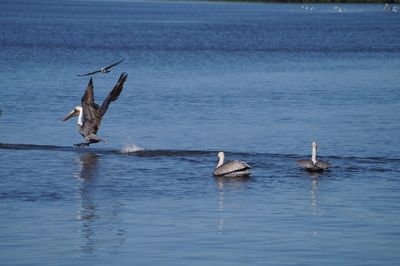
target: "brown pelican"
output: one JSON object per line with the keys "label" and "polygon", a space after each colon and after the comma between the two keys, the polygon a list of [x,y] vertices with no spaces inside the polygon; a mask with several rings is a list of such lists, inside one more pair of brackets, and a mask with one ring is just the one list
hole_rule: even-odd
{"label": "brown pelican", "polygon": [[322,171],[327,169],[331,166],[328,162],[322,161],[317,161],[317,144],[314,140],[312,143],[312,155],[311,160],[299,160],[297,161],[298,165],[304,168],[305,170],[313,172]]}
{"label": "brown pelican", "polygon": [[93,84],[92,77],[90,80],[87,87],[85,92],[81,100],[81,106],[77,106],[62,120],[65,121],[69,119],[74,116],[78,116],[78,121],[79,131],[81,135],[85,138],[86,142],[81,143],[75,145],[80,146],[88,146],[93,143],[101,141],[106,142],[96,135],[96,134],[100,126],[101,120],[108,108],[110,103],[118,98],[122,90],[128,75],[126,73],[122,73],[118,81],[112,90],[106,98],[101,106],[97,105],[94,101]]}
{"label": "brown pelican", "polygon": [[115,63],[105,67],[100,68],[100,69],[89,73],[83,74],[79,74],[76,76],[81,77],[91,75],[98,73],[109,73],[111,68],[117,65],[125,60],[126,59],[123,59]]}
{"label": "brown pelican", "polygon": [[216,176],[233,177],[245,176],[249,176],[250,174],[249,168],[250,169],[251,168],[246,162],[237,160],[231,161],[224,163],[224,152],[219,152],[218,155],[219,160],[217,165],[213,173],[215,177]]}

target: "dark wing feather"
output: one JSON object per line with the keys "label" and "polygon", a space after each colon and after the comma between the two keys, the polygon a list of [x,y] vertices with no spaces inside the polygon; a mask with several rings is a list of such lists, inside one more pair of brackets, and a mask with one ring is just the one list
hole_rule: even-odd
{"label": "dark wing feather", "polygon": [[100,117],[103,117],[107,110],[111,102],[117,100],[119,96],[122,91],[124,84],[128,76],[128,74],[126,73],[122,73],[118,81],[112,90],[104,101],[99,110],[99,113]]}
{"label": "dark wing feather", "polygon": [[92,133],[96,134],[101,121],[101,117],[99,114],[99,107],[94,101],[93,82],[91,77],[85,92],[81,100],[81,103],[83,111],[83,125],[81,129],[84,132],[80,132],[86,136],[90,133]]}
{"label": "dark wing feather", "polygon": [[81,74],[81,75],[79,74],[76,76],[80,77],[92,75],[96,73],[102,72],[99,70],[96,71],[90,72],[91,73]]}
{"label": "dark wing feather", "polygon": [[107,70],[113,67],[114,66],[118,65],[119,64],[125,60],[126,59],[123,59],[119,61],[104,68],[106,70]]}

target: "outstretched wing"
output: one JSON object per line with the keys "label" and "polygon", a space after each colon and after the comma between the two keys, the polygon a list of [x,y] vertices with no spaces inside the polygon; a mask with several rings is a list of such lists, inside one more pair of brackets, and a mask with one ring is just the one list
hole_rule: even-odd
{"label": "outstretched wing", "polygon": [[92,75],[98,73],[102,71],[98,70],[96,71],[91,72],[89,73],[83,74],[79,74],[76,76],[80,77]]}
{"label": "outstretched wing", "polygon": [[126,59],[123,59],[119,61],[104,68],[106,70],[107,70],[113,67],[114,66],[118,65],[119,64],[125,60]]}
{"label": "outstretched wing", "polygon": [[103,117],[107,110],[111,102],[117,100],[119,96],[122,91],[124,84],[128,76],[128,74],[124,72],[124,73],[121,74],[119,79],[118,81],[112,90],[104,101],[100,108],[98,112],[100,117]]}
{"label": "outstretched wing", "polygon": [[99,107],[94,101],[93,82],[92,77],[89,82],[85,92],[81,100],[82,109],[83,113],[83,121],[82,130],[86,133],[92,133],[96,134],[97,131],[101,121],[101,117],[98,112],[99,108]]}

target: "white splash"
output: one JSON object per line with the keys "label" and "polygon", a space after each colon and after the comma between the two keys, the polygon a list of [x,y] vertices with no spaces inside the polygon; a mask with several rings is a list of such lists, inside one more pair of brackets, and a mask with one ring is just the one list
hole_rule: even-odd
{"label": "white splash", "polygon": [[143,148],[135,144],[134,143],[133,139],[127,132],[123,132],[124,137],[126,138],[126,142],[127,144],[121,149],[121,153],[133,153],[135,152],[144,150]]}
{"label": "white splash", "polygon": [[132,143],[130,144],[126,144],[121,150],[122,153],[133,153],[135,152],[144,150],[144,149]]}

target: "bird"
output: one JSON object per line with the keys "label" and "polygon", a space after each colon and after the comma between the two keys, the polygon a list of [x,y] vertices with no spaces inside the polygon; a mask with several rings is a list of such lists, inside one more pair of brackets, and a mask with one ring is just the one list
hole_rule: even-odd
{"label": "bird", "polygon": [[330,167],[331,167],[330,163],[323,161],[317,160],[317,148],[318,146],[316,142],[314,140],[312,143],[312,153],[311,160],[304,159],[302,160],[298,160],[297,163],[298,165],[308,171],[313,172],[317,172],[321,171],[326,170]]}
{"label": "bird", "polygon": [[75,116],[78,116],[78,120],[77,122],[79,129],[80,134],[85,138],[85,142],[79,143],[74,146],[88,146],[93,143],[101,142],[107,142],[102,139],[96,135],[101,123],[101,121],[109,106],[111,102],[117,100],[119,96],[123,89],[125,81],[127,80],[128,74],[126,73],[122,73],[114,87],[103,102],[101,106],[95,103],[94,99],[93,84],[93,80],[91,77],[84,94],[81,100],[81,106],[77,106],[68,114],[64,117],[63,122]]}
{"label": "bird", "polygon": [[76,76],[80,77],[92,75],[98,73],[109,73],[111,68],[119,64],[125,60],[126,59],[123,59],[115,63],[105,67],[100,68],[100,69],[89,73],[83,74],[79,74]]}
{"label": "bird", "polygon": [[224,163],[224,159],[225,155],[222,151],[218,153],[218,156],[219,160],[214,172],[213,170],[213,175],[216,176],[221,177],[219,176],[228,177],[233,177],[248,176],[251,174],[249,170],[251,168],[246,162],[242,161],[235,160]]}

